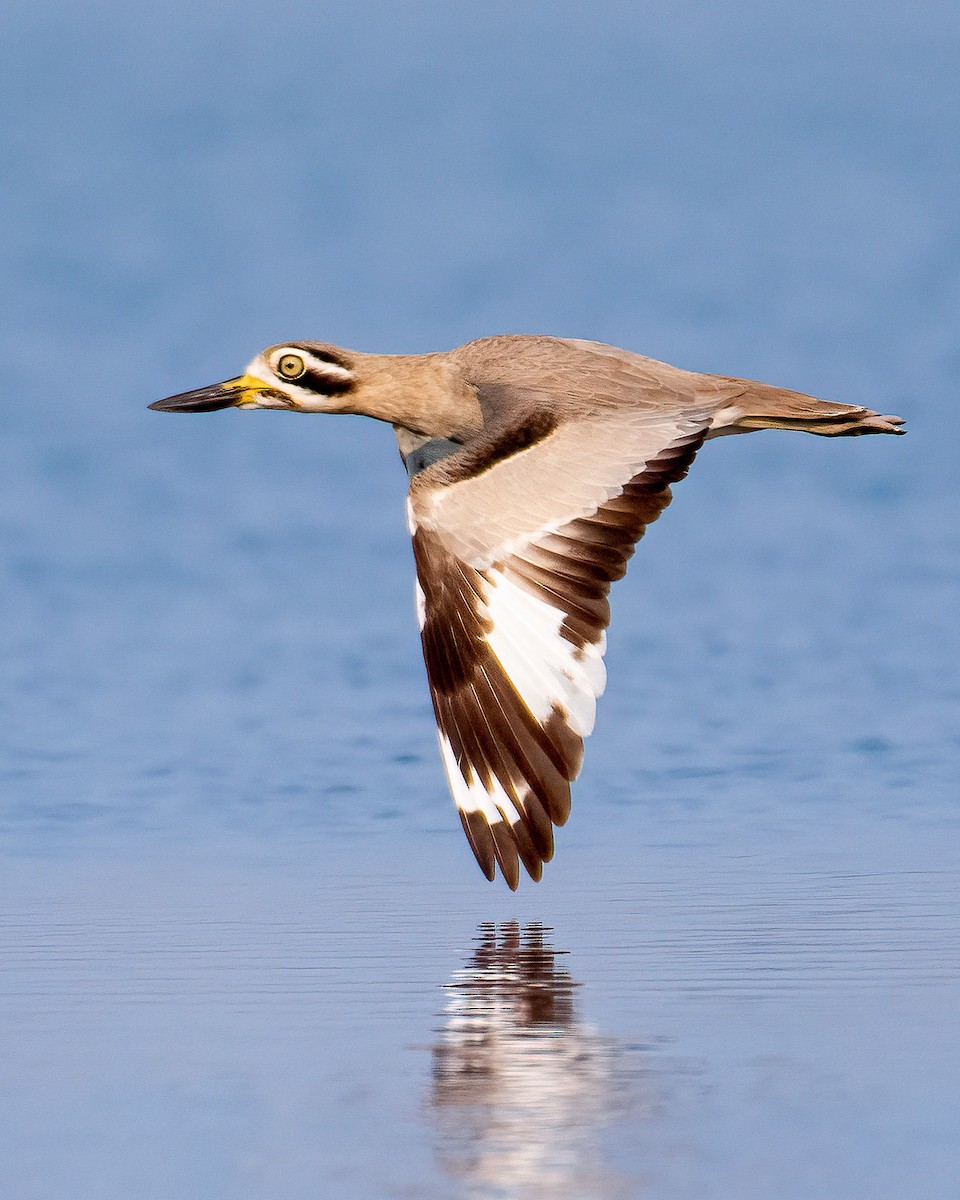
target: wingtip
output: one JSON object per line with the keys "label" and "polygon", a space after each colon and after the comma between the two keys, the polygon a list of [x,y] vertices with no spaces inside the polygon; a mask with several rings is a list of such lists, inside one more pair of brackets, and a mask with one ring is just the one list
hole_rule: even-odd
{"label": "wingtip", "polygon": [[901,436],[906,434],[907,430],[903,427],[905,423],[903,418],[893,415],[873,414],[864,419],[861,423],[864,432],[884,433],[893,434]]}
{"label": "wingtip", "polygon": [[489,822],[482,813],[458,810],[462,825],[471,849],[483,875],[491,883],[495,881],[498,867],[504,881],[513,893],[519,889],[521,876],[520,865],[534,882],[541,881],[544,863],[552,854],[552,843],[547,857],[536,850],[522,828],[503,821]]}
{"label": "wingtip", "polygon": [[493,839],[488,825],[479,813],[467,812],[457,808],[465,835],[479,867],[487,880],[493,883],[496,873],[496,862]]}

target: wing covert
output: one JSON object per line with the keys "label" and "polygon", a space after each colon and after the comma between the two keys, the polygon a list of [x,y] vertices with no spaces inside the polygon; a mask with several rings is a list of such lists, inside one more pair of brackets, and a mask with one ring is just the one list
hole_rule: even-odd
{"label": "wing covert", "polygon": [[[481,471],[455,477],[457,454],[418,475],[411,486],[410,509],[423,649],[446,775],[467,837],[482,870],[491,881],[498,866],[511,889],[518,887],[521,864],[535,881],[553,854],[553,826],[563,825],[570,812],[570,783],[580,771],[584,739],[593,729],[597,700],[607,680],[603,660],[611,583],[622,577],[639,538],[670,501],[670,483],[684,477],[707,432],[708,420],[685,416],[660,421],[657,439],[648,420],[631,446],[604,441],[610,451],[599,464],[586,422],[580,431],[581,456],[571,453],[578,439],[556,432]],[[429,476],[442,469],[450,483]]]}

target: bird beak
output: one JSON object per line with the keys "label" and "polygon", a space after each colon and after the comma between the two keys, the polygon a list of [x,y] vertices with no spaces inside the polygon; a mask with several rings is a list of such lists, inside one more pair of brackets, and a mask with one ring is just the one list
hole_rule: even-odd
{"label": "bird beak", "polygon": [[230,407],[257,407],[286,408],[291,407],[291,399],[257,377],[247,374],[216,384],[162,399],[150,404],[149,408],[156,411],[181,413],[208,412]]}

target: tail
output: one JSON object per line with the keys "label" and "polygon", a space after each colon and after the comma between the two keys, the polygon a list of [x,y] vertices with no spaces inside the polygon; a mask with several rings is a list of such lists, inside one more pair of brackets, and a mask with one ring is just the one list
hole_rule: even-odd
{"label": "tail", "polygon": [[864,407],[839,404],[761,383],[725,377],[712,376],[713,380],[724,389],[737,389],[727,399],[723,408],[715,414],[710,436],[764,429],[793,429],[824,436],[855,436],[880,433],[904,434],[903,419],[896,416],[881,415]]}

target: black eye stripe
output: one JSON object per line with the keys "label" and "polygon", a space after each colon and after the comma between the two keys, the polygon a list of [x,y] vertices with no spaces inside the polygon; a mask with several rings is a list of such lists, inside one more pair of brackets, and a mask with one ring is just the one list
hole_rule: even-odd
{"label": "black eye stripe", "polygon": [[353,386],[353,382],[351,378],[332,372],[327,373],[308,364],[305,373],[296,380],[297,385],[327,395],[343,394],[351,390]]}
{"label": "black eye stripe", "polygon": [[338,353],[335,349],[316,344],[304,343],[290,343],[289,352],[301,354],[315,361],[326,362],[345,369],[350,369],[351,363],[347,357]]}
{"label": "black eye stripe", "polygon": [[332,353],[324,351],[311,351],[312,356],[316,359],[326,362],[336,366],[344,367],[346,364],[336,355]]}

